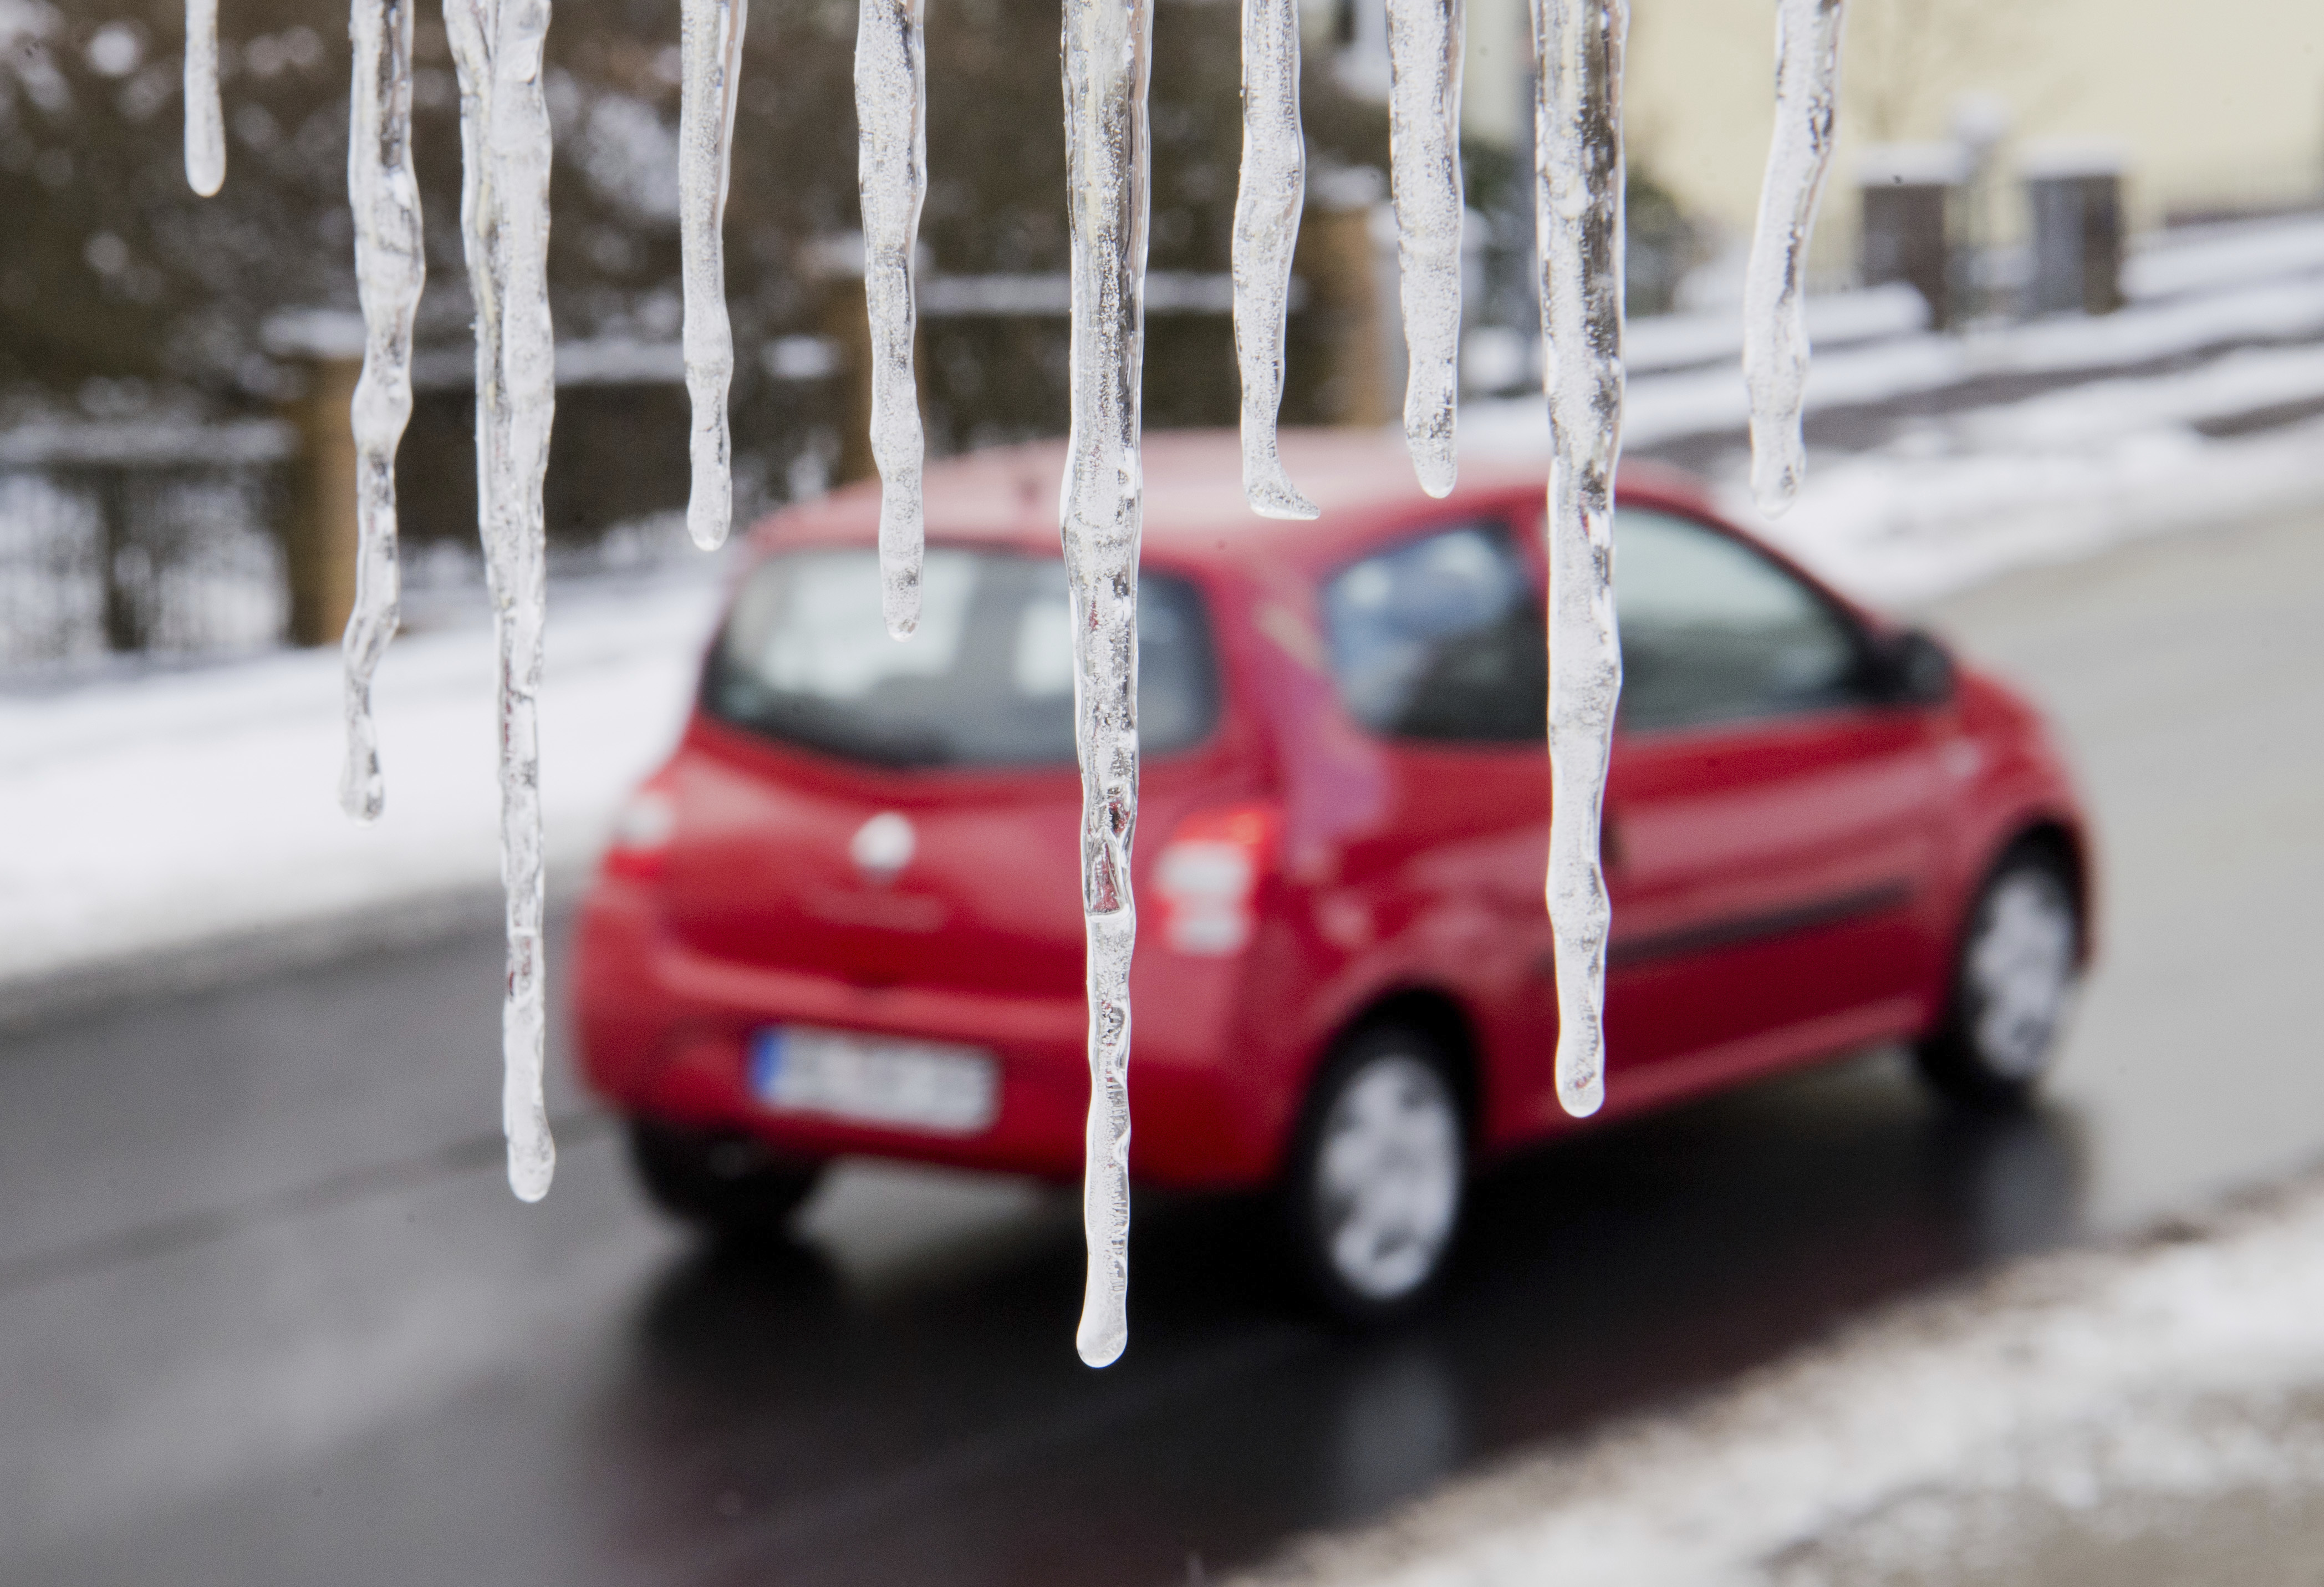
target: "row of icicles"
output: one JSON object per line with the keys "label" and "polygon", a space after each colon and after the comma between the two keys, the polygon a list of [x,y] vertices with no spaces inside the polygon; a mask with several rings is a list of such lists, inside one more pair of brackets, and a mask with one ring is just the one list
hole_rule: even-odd
{"label": "row of icicles", "polygon": [[[1140,522],[1139,388],[1148,199],[1151,0],[1062,0],[1071,248],[1071,428],[1059,511],[1074,600],[1092,1079],[1085,1188],[1089,1278],[1078,1349],[1093,1366],[1111,1362],[1126,1344],[1131,842],[1136,818],[1135,586]],[[1568,1112],[1588,1115],[1603,1099],[1602,1001],[1609,909],[1597,829],[1621,672],[1612,593],[1612,493],[1623,399],[1623,170],[1620,95],[1628,0],[1534,0],[1537,243],[1549,423],[1549,750],[1553,798],[1547,888],[1560,1006],[1555,1084]],[[550,0],[442,0],[460,88],[465,252],[475,306],[479,525],[496,618],[507,935],[503,1111],[511,1186],[526,1201],[544,1195],[555,1165],[543,1098],[542,842],[536,743],[546,564],[541,495],[556,383],[546,278],[550,129],[542,81]],[[366,353],[353,406],[360,490],[358,596],[346,634],[345,808],[370,821],[383,803],[370,680],[399,620],[394,457],[411,409],[410,346],[425,265],[411,149],[412,0],[354,0],[349,183]],[[916,629],[923,541],[923,438],[913,374],[916,235],[927,184],[925,0],[861,0],[855,73],[883,616],[899,641]],[[1419,483],[1434,497],[1453,489],[1463,203],[1459,149],[1464,0],[1388,0],[1392,178],[1409,372],[1403,424]],[[1747,283],[1744,367],[1751,398],[1754,490],[1764,511],[1783,511],[1803,477],[1803,259],[1831,153],[1842,0],[1776,0],[1776,117]],[[1241,0],[1243,151],[1231,256],[1245,495],[1257,514],[1297,520],[1318,514],[1279,461],[1276,431],[1294,247],[1305,198],[1298,0]],[[748,0],[683,0],[679,161],[685,364],[692,408],[690,532],[705,549],[724,542],[733,515],[727,398],[733,366],[721,241]],[[187,0],[185,165],[197,193],[218,191],[226,160],[217,78],[217,0]]]}

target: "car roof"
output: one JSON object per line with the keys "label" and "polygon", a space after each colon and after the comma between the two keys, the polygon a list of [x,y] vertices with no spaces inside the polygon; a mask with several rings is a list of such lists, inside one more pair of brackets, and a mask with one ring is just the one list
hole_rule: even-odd
{"label": "car roof", "polygon": [[[1492,509],[1545,494],[1546,456],[1467,453],[1462,457],[1460,483],[1448,499],[1433,499],[1420,490],[1400,432],[1387,429],[1286,430],[1279,449],[1289,476],[1323,511],[1316,521],[1260,519],[1246,504],[1240,485],[1240,440],[1233,430],[1157,431],[1143,438],[1144,549],[1175,563],[1243,563],[1261,558],[1317,564],[1344,558],[1351,538],[1388,524]],[[1054,439],[979,451],[933,464],[925,471],[924,490],[928,540],[998,545],[1042,555],[1056,555],[1065,444]],[[756,546],[871,543],[877,538],[879,482],[867,480],[778,512],[752,531]],[[1701,487],[1684,475],[1650,466],[1628,465],[1617,486],[1623,499],[1716,518]]]}

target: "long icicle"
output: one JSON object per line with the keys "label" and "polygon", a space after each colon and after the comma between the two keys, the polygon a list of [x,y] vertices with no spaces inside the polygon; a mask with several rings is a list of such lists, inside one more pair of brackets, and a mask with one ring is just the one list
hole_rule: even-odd
{"label": "long icicle", "polygon": [[411,161],[412,0],[354,0],[351,22],[354,60],[350,110],[349,194],[355,227],[355,273],[365,325],[364,364],[354,395],[351,420],[356,448],[358,543],[355,604],[344,635],[346,757],[339,792],[342,807],[352,817],[369,822],[379,817],[384,789],[371,701],[372,678],[400,623],[400,583],[395,467],[398,447],[412,410],[410,371],[414,318],[426,277],[420,200]]}
{"label": "long icicle", "polygon": [[1536,63],[1536,226],[1552,459],[1548,494],[1549,668],[1548,738],[1552,802],[1547,890],[1559,1007],[1556,1081],[1561,1103],[1577,1117],[1597,1112],[1604,1093],[1603,1000],[1609,908],[1600,860],[1600,813],[1622,673],[1613,594],[1612,496],[1621,425],[1624,224],[1620,95],[1628,0],[1532,0]]}
{"label": "long icicle", "polygon": [[924,547],[922,475],[925,446],[913,364],[917,323],[913,263],[927,183],[924,0],[861,0],[855,67],[859,145],[859,189],[865,245],[864,277],[871,345],[872,403],[870,438],[882,484],[879,540],[883,616],[890,635],[903,640],[917,629]]}
{"label": "long icicle", "polygon": [[212,197],[221,189],[226,172],[226,152],[220,88],[217,33],[217,0],[187,0],[186,40],[183,74],[185,169],[189,187],[200,197]]}
{"label": "long icicle", "polygon": [[1076,747],[1084,786],[1080,876],[1084,903],[1091,1094],[1085,1144],[1084,1213],[1089,1269],[1076,1346],[1085,1363],[1102,1367],[1125,1348],[1130,1118],[1126,1078],[1131,1030],[1128,983],[1136,929],[1130,867],[1137,807],[1138,555],[1143,507],[1139,438],[1144,281],[1149,201],[1148,110],[1153,0],[1064,0],[1064,69],[1071,252],[1070,427],[1060,513],[1074,621]]}
{"label": "long icicle", "polygon": [[1417,479],[1430,496],[1445,497],[1456,484],[1458,360],[1462,315],[1462,249],[1464,207],[1459,146],[1464,19],[1464,0],[1388,0],[1388,37],[1392,76],[1390,122],[1392,198],[1398,227],[1401,302],[1407,349],[1408,375],[1403,420]]}
{"label": "long icicle", "polygon": [[445,0],[445,14],[459,79],[464,168],[462,218],[477,340],[476,399],[480,521],[498,643],[502,869],[506,896],[508,967],[503,1015],[503,1114],[511,1187],[521,1199],[537,1201],[548,1191],[555,1161],[542,1090],[545,1039],[544,907],[538,735],[546,564],[542,489],[555,398],[555,352],[546,281],[551,129],[541,81],[549,0]]}
{"label": "long icicle", "polygon": [[1254,512],[1273,519],[1314,519],[1320,510],[1290,482],[1278,456],[1277,425],[1285,376],[1285,337],[1293,264],[1305,194],[1305,159],[1299,99],[1301,18],[1298,0],[1243,0],[1241,31],[1243,144],[1232,242],[1233,326],[1241,390],[1240,427],[1244,493]]}
{"label": "long icicle", "polygon": [[1803,270],[1832,152],[1843,0],[1779,0],[1776,21],[1775,115],[1745,291],[1744,370],[1751,405],[1752,488],[1757,506],[1771,517],[1787,510],[1806,472],[1801,413],[1811,355],[1803,314]]}
{"label": "long icicle", "polygon": [[715,549],[726,540],[733,515],[728,400],[735,358],[725,297],[722,227],[727,196],[747,0],[682,0],[680,146],[678,161],[684,360],[692,412],[690,440],[691,480],[687,519],[690,536],[702,549]]}

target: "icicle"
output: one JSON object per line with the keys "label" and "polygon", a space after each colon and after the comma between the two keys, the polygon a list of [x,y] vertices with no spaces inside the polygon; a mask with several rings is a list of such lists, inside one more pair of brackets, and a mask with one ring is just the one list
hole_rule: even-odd
{"label": "icicle", "polygon": [[1802,274],[1831,153],[1843,0],[1778,0],[1775,116],[1746,285],[1744,366],[1751,402],[1752,487],[1759,510],[1772,517],[1787,510],[1805,474],[1801,411],[1811,353],[1804,326]]}
{"label": "icicle", "polygon": [[1285,370],[1284,341],[1293,261],[1305,193],[1305,143],[1299,108],[1300,14],[1298,0],[1244,0],[1242,20],[1243,149],[1232,242],[1233,323],[1241,388],[1240,426],[1244,492],[1250,505],[1261,517],[1313,520],[1319,510],[1289,482],[1278,457],[1277,427]]}
{"label": "icicle", "polygon": [[355,606],[344,637],[346,755],[340,791],[342,807],[357,820],[376,820],[383,803],[383,785],[371,705],[372,677],[398,627],[400,590],[395,459],[412,407],[410,364],[414,318],[425,276],[420,202],[411,162],[411,97],[412,0],[354,0],[351,29],[354,49],[349,164],[350,203],[355,224],[355,273],[367,330],[363,372],[354,396],[352,421],[356,446],[359,542]]}
{"label": "icicle", "polygon": [[692,412],[690,444],[692,475],[687,521],[693,540],[705,550],[717,548],[728,536],[733,515],[730,428],[727,404],[733,367],[733,338],[725,299],[722,231],[748,0],[682,0],[679,183],[684,358]]}
{"label": "icicle", "polygon": [[1609,907],[1600,863],[1600,809],[1622,673],[1613,596],[1612,485],[1621,437],[1624,240],[1620,89],[1628,0],[1532,0],[1536,63],[1536,207],[1546,392],[1553,447],[1549,491],[1549,743],[1552,801],[1547,902],[1552,923],[1559,1011],[1556,1075],[1560,1102],[1576,1116],[1594,1112],[1603,1102],[1603,985]]}
{"label": "icicle", "polygon": [[1130,1115],[1126,1076],[1130,1037],[1129,976],[1136,928],[1129,867],[1137,807],[1137,580],[1142,501],[1139,399],[1148,197],[1148,88],[1150,75],[1152,0],[1064,0],[1064,67],[1071,253],[1070,428],[1060,514],[1074,624],[1076,746],[1084,786],[1081,875],[1084,906],[1092,1091],[1086,1138],[1084,1211],[1088,1253],[1087,1290],[1076,1342],[1084,1361],[1100,1367],[1118,1358],[1126,1343]]}
{"label": "icicle", "polygon": [[511,1188],[528,1202],[546,1195],[555,1166],[542,1091],[545,1029],[542,836],[539,781],[537,699],[541,673],[546,556],[542,489],[555,398],[555,355],[546,280],[551,130],[541,80],[549,0],[445,0],[446,19],[459,79],[464,159],[462,218],[476,333],[476,413],[480,521],[498,641],[503,877],[507,899],[508,972],[503,1016],[503,1119]]}
{"label": "icicle", "polygon": [[1392,76],[1390,122],[1392,197],[1398,226],[1402,309],[1407,346],[1408,377],[1404,418],[1406,435],[1418,480],[1430,496],[1443,497],[1457,481],[1455,422],[1462,305],[1462,247],[1464,208],[1459,152],[1460,106],[1464,27],[1464,0],[1388,0],[1388,46]]}
{"label": "icicle", "polygon": [[226,155],[219,78],[217,35],[217,0],[188,0],[184,69],[184,155],[188,182],[194,192],[202,197],[215,196],[224,185]]}
{"label": "icicle", "polygon": [[872,351],[871,442],[882,483],[879,538],[883,614],[890,635],[903,640],[917,628],[924,546],[922,485],[924,443],[914,367],[916,310],[913,274],[918,223],[927,185],[924,0],[861,0],[855,71],[859,134],[859,187],[865,245],[864,277]]}

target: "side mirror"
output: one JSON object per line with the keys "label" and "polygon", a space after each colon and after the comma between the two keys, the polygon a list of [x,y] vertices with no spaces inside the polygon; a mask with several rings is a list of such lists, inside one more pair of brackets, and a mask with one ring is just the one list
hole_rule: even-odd
{"label": "side mirror", "polygon": [[1950,654],[1941,642],[1923,630],[1910,629],[1872,636],[1868,645],[1862,674],[1868,695],[1877,703],[1898,706],[1932,705],[1950,697],[1955,683],[1955,667]]}

